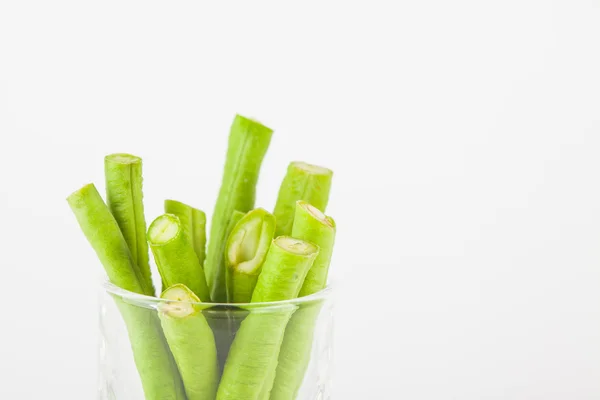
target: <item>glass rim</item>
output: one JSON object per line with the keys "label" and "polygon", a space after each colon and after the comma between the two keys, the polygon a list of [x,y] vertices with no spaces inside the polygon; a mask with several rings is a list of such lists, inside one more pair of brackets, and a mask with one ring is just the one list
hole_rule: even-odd
{"label": "glass rim", "polygon": [[129,291],[118,287],[108,280],[104,280],[102,284],[103,290],[112,295],[116,296],[130,304],[134,304],[148,308],[156,308],[162,303],[183,303],[198,306],[204,309],[215,308],[229,309],[233,307],[239,308],[266,309],[277,309],[317,302],[331,297],[333,291],[333,287],[330,283],[323,289],[313,294],[293,299],[269,302],[253,303],[224,303],[202,302],[192,302],[164,299],[154,296],[150,296]]}

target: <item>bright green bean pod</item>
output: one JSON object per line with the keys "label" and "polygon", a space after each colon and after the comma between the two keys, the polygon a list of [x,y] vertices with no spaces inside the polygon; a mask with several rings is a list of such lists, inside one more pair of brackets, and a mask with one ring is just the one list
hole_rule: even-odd
{"label": "bright green bean pod", "polygon": [[226,285],[225,248],[228,235],[227,229],[234,211],[247,212],[254,208],[256,185],[259,175],[261,164],[270,143],[273,130],[253,120],[237,115],[234,120],[230,131],[228,148],[221,186],[212,218],[210,237],[205,268],[212,301],[217,302],[226,302]]}
{"label": "bright green bean pod", "polygon": [[214,400],[216,394],[218,379],[218,373],[217,352],[213,333],[197,303],[201,301],[192,291],[183,285],[179,284],[169,288],[161,295],[162,299],[171,300],[159,305],[159,315],[164,333],[182,378],[188,400]]}
{"label": "bright green bean pod", "polygon": [[137,293],[145,294],[146,290],[142,284],[141,277],[133,259],[130,250],[116,221],[93,184],[88,184],[70,195],[67,200],[84,234],[95,251],[111,282],[120,288]]}
{"label": "bright green bean pod", "polygon": [[[265,400],[295,400],[303,381],[306,370],[309,365],[314,333],[314,329],[321,307],[320,303],[303,304],[294,314],[287,326],[279,355],[277,368],[274,382],[270,397]],[[325,288],[327,281],[327,277],[335,239],[335,223],[333,219],[306,202],[298,200],[292,233],[293,237],[309,241],[319,246],[320,251],[307,275],[300,292],[300,297],[313,294]]]}
{"label": "bright green bean pod", "polygon": [[148,245],[146,239],[146,224],[144,216],[142,185],[142,162],[141,158],[128,154],[121,154],[106,155],[104,162],[106,185],[107,205],[118,224],[128,245],[134,261],[137,268],[147,295],[155,295],[149,262]]}
{"label": "bright green bean pod", "polygon": [[[178,372],[165,341],[154,311],[126,303],[116,296],[115,301],[126,325],[134,358],[146,398],[150,400],[185,400],[185,396]],[[93,184],[89,184],[69,196],[67,200],[78,221],[83,232],[95,251],[111,282],[122,289],[141,294],[145,293],[129,248],[117,223]]]}
{"label": "bright green bean pod", "polygon": [[275,227],[275,216],[260,208],[248,212],[235,226],[230,234],[226,248],[227,284],[228,303],[249,303],[260,273],[268,250],[273,239]]}
{"label": "bright green bean pod", "polygon": [[[288,306],[276,311],[253,309],[241,324],[229,353],[217,395],[217,400],[258,400],[263,393],[271,391],[264,388],[266,381],[271,381],[276,367],[279,351],[287,323],[297,306]],[[297,296],[306,275],[318,253],[318,247],[313,244],[288,237],[279,237],[274,240],[269,249],[252,298],[252,302],[269,302],[292,299]]]}
{"label": "bright green bean pod", "polygon": [[204,265],[206,246],[206,216],[204,212],[181,202],[173,200],[165,200],[164,205],[164,210],[166,214],[172,214],[177,216],[180,220],[183,229],[193,246],[200,263],[200,265]]}
{"label": "bright green bean pod", "polygon": [[294,238],[305,240],[318,245],[320,250],[312,266],[308,272],[298,297],[310,295],[318,292],[326,287],[329,267],[333,251],[336,231],[335,221],[331,217],[327,216],[318,209],[305,201],[298,201],[295,216],[292,234]]}
{"label": "bright green bean pod", "polygon": [[[315,326],[321,310],[322,303],[315,303],[313,304],[303,304],[294,314],[287,325],[283,341],[280,349],[276,371],[271,377],[272,389],[269,396],[265,399],[276,400],[295,400],[302,385],[306,371],[310,362]],[[268,386],[269,380],[266,381]]]}
{"label": "bright green bean pod", "polygon": [[114,297],[126,325],[134,359],[141,381],[146,400],[186,400],[183,384],[176,364],[166,342],[155,310],[126,303],[122,299]]}
{"label": "bright green bean pod", "polygon": [[204,271],[198,260],[192,244],[186,234],[178,217],[171,214],[164,214],[153,221],[148,230],[148,240],[164,285],[170,287],[176,284],[183,284],[189,288],[204,302],[209,302],[210,298]]}
{"label": "bright green bean pod", "polygon": [[309,242],[286,236],[280,236],[274,240],[270,247],[260,275],[252,297],[252,302],[268,302],[292,299],[297,297],[307,274],[314,262],[319,252],[318,246]]}
{"label": "bright green bean pod", "polygon": [[287,171],[280,188],[274,211],[277,223],[276,236],[285,235],[291,235],[296,206],[296,201],[303,200],[311,204],[315,207],[324,212],[328,203],[333,173],[332,171],[326,168],[301,162],[293,162],[289,164]]}
{"label": "bright green bean pod", "polygon": [[258,400],[265,381],[276,366],[277,358],[284,334],[286,326],[296,307],[292,305],[286,305],[275,311],[271,310],[267,311],[259,309],[251,310],[249,315],[244,319],[235,337],[228,356],[217,394],[217,400]]}

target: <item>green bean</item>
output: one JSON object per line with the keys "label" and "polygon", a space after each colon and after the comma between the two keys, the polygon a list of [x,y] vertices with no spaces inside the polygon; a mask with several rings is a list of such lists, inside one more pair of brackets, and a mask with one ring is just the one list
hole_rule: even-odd
{"label": "green bean", "polygon": [[164,336],[155,310],[128,303],[119,298],[114,298],[126,325],[134,359],[141,381],[146,400],[186,400],[183,384],[178,369]]}
{"label": "green bean", "polygon": [[287,171],[280,188],[274,212],[277,223],[276,236],[291,235],[296,205],[296,201],[303,200],[311,204],[320,210],[324,212],[328,202],[333,172],[326,168],[301,162],[293,162],[289,164]]}
{"label": "green bean", "polygon": [[[126,303],[120,297],[114,297],[127,328],[134,359],[139,374],[146,399],[151,400],[186,400],[182,384],[170,352],[166,344],[156,316],[153,310]],[[98,256],[111,282],[122,289],[141,294],[146,292],[128,246],[116,221],[93,184],[88,184],[68,197],[67,200],[83,232]]]}
{"label": "green bean", "polygon": [[145,294],[153,296],[155,294],[151,276],[149,261],[148,246],[146,239],[146,225],[144,214],[142,187],[142,160],[138,157],[128,154],[112,154],[105,157],[105,169],[107,204],[119,226],[128,245],[134,261],[142,280],[142,284],[145,289]]}
{"label": "green bean", "polygon": [[201,301],[186,285],[178,284],[169,288],[161,295],[162,299],[171,300],[159,305],[159,315],[164,333],[175,360],[183,381],[188,400],[214,400],[216,393],[218,377],[217,353],[213,333],[197,303]]}
{"label": "green bean", "polygon": [[256,186],[262,161],[270,143],[273,130],[253,120],[237,115],[233,122],[230,133],[228,148],[221,186],[212,218],[210,237],[205,268],[212,301],[221,303],[226,301],[226,269],[224,261],[226,241],[228,236],[227,229],[234,211],[247,212],[254,207]]}
{"label": "green bean", "polygon": [[252,298],[252,302],[269,302],[293,299],[297,297],[307,274],[319,252],[318,246],[309,242],[286,236],[280,236],[274,240],[270,247],[255,289]]}
{"label": "green bean", "polygon": [[164,285],[170,287],[176,284],[183,284],[190,288],[202,301],[209,302],[210,298],[204,271],[198,260],[192,244],[186,234],[179,218],[171,214],[164,214],[153,221],[148,230],[148,240]]}
{"label": "green bean", "polygon": [[111,282],[123,289],[145,295],[147,289],[143,286],[141,277],[133,259],[130,250],[116,221],[93,184],[88,184],[70,195],[67,200],[83,232],[99,258]]}
{"label": "green bean", "polygon": [[[280,350],[273,388],[269,400],[295,400],[304,378],[305,373],[309,365],[315,325],[321,309],[321,303],[304,304],[295,312],[286,328],[284,339]],[[302,201],[297,202],[292,235],[297,238],[309,241],[319,246],[320,250],[304,282],[300,293],[301,297],[313,294],[325,288],[335,237],[335,223],[333,219],[327,216],[311,205]]]}
{"label": "green bean", "polygon": [[[276,368],[279,351],[287,323],[296,307],[291,304],[278,310],[251,309],[249,314],[240,326],[229,353],[217,395],[217,400],[258,400],[264,391],[265,381],[270,380]],[[268,302],[291,299],[297,296],[307,273],[318,253],[318,247],[310,243],[288,237],[278,237],[273,242],[269,249],[252,298],[252,302]]]}

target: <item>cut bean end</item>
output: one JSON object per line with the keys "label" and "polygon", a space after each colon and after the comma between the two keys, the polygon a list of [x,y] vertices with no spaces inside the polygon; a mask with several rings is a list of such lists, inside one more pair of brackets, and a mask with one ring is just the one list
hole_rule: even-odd
{"label": "cut bean end", "polygon": [[287,236],[280,236],[274,240],[273,244],[283,249],[295,254],[302,255],[310,255],[314,253],[318,252],[318,247],[314,244]]}
{"label": "cut bean end", "polygon": [[123,164],[132,164],[139,163],[141,162],[141,158],[130,154],[124,153],[114,153],[116,154],[111,154],[106,156],[104,160],[109,161],[116,163]]}
{"label": "cut bean end", "polygon": [[161,312],[172,317],[183,318],[192,314],[196,311],[193,303],[197,303],[201,301],[192,291],[182,284],[175,284],[162,293],[161,298],[167,300],[171,301],[163,303],[159,306]]}
{"label": "cut bean end", "polygon": [[327,168],[311,164],[304,162],[292,162],[292,165],[297,168],[300,169],[304,170],[310,173],[320,175],[328,175],[333,174],[331,170]]}
{"label": "cut bean end", "polygon": [[238,229],[234,228],[228,248],[228,252],[227,256],[229,265],[235,266],[236,270],[250,274],[257,271],[262,264],[254,261],[263,258],[270,245],[275,222],[273,216],[265,210],[261,209],[257,209],[250,212],[246,218],[241,222]]}
{"label": "cut bean end", "polygon": [[321,211],[315,207],[308,203],[301,200],[297,202],[299,207],[303,208],[308,212],[316,219],[322,223],[332,228],[335,228],[335,224],[332,218],[327,216]]}
{"label": "cut bean end", "polygon": [[166,244],[177,236],[181,230],[179,219],[176,215],[166,214],[157,218],[150,226],[148,232],[148,239],[152,245],[157,245]]}

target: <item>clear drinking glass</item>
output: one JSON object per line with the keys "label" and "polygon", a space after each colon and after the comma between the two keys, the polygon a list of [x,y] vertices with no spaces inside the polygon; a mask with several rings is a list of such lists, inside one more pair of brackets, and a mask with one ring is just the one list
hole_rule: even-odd
{"label": "clear drinking glass", "polygon": [[[268,303],[231,305],[225,304],[201,303],[197,304],[211,329],[217,350],[218,374],[222,373],[230,346],[235,342],[237,332],[244,328],[244,322],[260,326],[263,321],[274,320],[283,325],[279,331],[283,332],[283,344],[274,346],[282,349],[279,358],[284,352],[288,355],[287,362],[279,362],[280,377],[285,375],[286,379],[276,379],[279,384],[278,394],[272,393],[270,398],[280,400],[330,400],[331,395],[333,305],[331,287],[318,293],[295,300]],[[102,288],[100,298],[100,326],[98,400],[165,400],[186,398],[172,391],[162,389],[159,397],[154,390],[169,373],[174,374],[171,382],[180,381],[178,368],[172,360],[170,350],[163,333],[159,316],[162,300],[126,291],[106,282]],[[166,359],[170,359],[174,369],[165,369]],[[238,345],[246,343],[239,340]]]}

